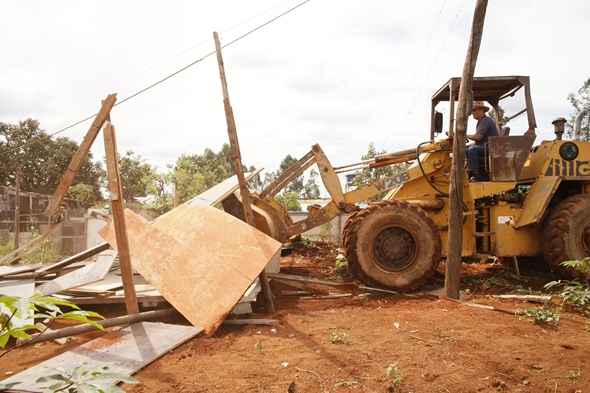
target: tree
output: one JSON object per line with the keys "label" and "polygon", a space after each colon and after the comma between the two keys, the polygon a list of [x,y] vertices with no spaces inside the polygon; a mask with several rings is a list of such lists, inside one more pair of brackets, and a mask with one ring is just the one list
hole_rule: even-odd
{"label": "tree", "polygon": [[286,210],[291,211],[301,211],[301,205],[299,201],[299,195],[295,192],[285,192],[275,198]]}
{"label": "tree", "polygon": [[88,208],[96,205],[98,201],[95,191],[93,187],[86,184],[80,183],[70,187],[65,197],[78,202],[82,207]]}
{"label": "tree", "polygon": [[[73,155],[78,150],[79,145],[71,139],[64,137],[51,139],[47,133],[41,129],[39,123],[31,118],[16,124],[0,123],[0,185],[9,186],[14,186],[16,168],[20,166],[23,174],[20,187],[25,191],[37,192],[44,194],[52,194],[57,187]],[[74,184],[85,184],[91,187],[97,200],[101,200],[100,187],[100,179],[104,172],[100,164],[93,162],[90,152],[84,159],[81,167],[76,176]]]}
{"label": "tree", "polygon": [[[576,93],[571,93],[568,97],[569,102],[571,103],[575,110],[575,111],[571,119],[571,124],[568,128],[568,136],[573,138],[573,130],[572,125],[574,125],[577,117],[581,112],[590,110],[590,77],[583,84]],[[580,138],[585,141],[590,141],[590,116],[586,116],[586,122],[582,121]]]}
{"label": "tree", "polygon": [[[185,154],[180,156],[177,160],[171,175],[171,180],[176,187],[177,199],[181,203],[216,185],[234,174],[230,158],[230,145],[224,144],[219,152],[216,153],[207,147],[202,154]],[[248,171],[253,171],[254,167],[243,166]]]}
{"label": "tree", "polygon": [[127,151],[124,156],[119,158],[119,169],[123,190],[123,196],[126,201],[132,201],[139,197],[144,197],[148,195],[151,186],[158,177],[156,170],[146,163],[141,156],[131,151]]}
{"label": "tree", "polygon": [[306,199],[316,199],[320,198],[320,190],[318,185],[316,181],[318,173],[314,168],[310,172],[306,182],[305,183],[302,194],[302,197]]}
{"label": "tree", "polygon": [[[292,181],[284,190],[286,192],[293,192],[297,194],[301,193],[304,188],[304,181],[303,176],[299,176]],[[289,154],[281,161],[278,174],[279,176],[288,169],[291,165],[295,164],[298,160],[297,158],[293,157]]]}
{"label": "tree", "polygon": [[[357,187],[374,183],[381,179],[395,176],[407,170],[409,165],[405,163],[393,165],[378,168],[365,168],[358,172],[357,172],[351,184]],[[370,143],[366,154],[362,155],[361,160],[369,160],[386,153],[385,151],[378,151],[375,147],[373,143]]]}

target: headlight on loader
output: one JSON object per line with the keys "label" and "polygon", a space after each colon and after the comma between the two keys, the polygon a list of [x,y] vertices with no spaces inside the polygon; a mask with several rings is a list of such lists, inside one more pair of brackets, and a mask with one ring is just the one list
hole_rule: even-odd
{"label": "headlight on loader", "polygon": [[559,153],[562,159],[569,161],[575,160],[578,156],[579,152],[579,148],[578,147],[575,143],[571,142],[565,142],[560,146]]}

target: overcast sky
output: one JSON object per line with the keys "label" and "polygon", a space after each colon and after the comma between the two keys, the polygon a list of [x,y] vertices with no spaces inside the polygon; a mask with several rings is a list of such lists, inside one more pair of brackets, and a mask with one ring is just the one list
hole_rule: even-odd
{"label": "overcast sky", "polygon": [[[471,0],[358,1],[348,0],[311,0],[307,5],[224,50],[231,101],[234,107],[244,163],[273,170],[285,155],[303,156],[315,142],[320,144],[335,166],[357,161],[371,142],[388,151],[410,148],[429,138],[430,96],[451,76],[460,76],[475,2]],[[0,10],[2,17],[0,91],[0,122],[15,122],[32,116],[50,133],[96,111],[105,95],[116,91],[120,99],[213,49],[212,31],[218,30],[225,42],[296,4],[297,0],[137,1],[1,1]],[[587,41],[590,6],[589,1],[490,0],[476,75],[530,75],[540,140],[552,138],[551,119],[572,113],[566,97],[589,78]],[[133,150],[161,169],[181,154],[201,152],[208,147],[217,151],[227,138],[216,60],[212,57],[158,87],[114,109],[112,119],[118,131],[119,151]],[[79,142],[87,129],[88,123],[63,133]],[[513,124],[513,136],[526,130],[523,121]],[[100,142],[93,149],[96,159],[105,156]],[[514,104],[508,114],[521,108]]]}

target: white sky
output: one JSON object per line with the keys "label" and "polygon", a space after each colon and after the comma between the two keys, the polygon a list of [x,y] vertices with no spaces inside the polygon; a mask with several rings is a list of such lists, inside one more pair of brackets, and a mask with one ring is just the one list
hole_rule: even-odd
{"label": "white sky", "polygon": [[[232,104],[235,112],[244,163],[274,170],[286,153],[301,157],[315,142],[320,144],[335,166],[357,161],[372,141],[378,148],[392,151],[412,147],[429,138],[430,97],[449,77],[461,75],[474,4],[471,0],[358,1],[313,0],[305,6],[225,50],[224,54]],[[141,1],[23,1],[2,1],[0,7],[3,23],[0,44],[3,54],[0,70],[0,122],[16,122],[28,117],[36,118],[49,133],[96,111],[106,94],[117,91],[120,99],[213,49],[212,31],[218,30],[225,42],[298,2],[293,0]],[[490,0],[476,75],[530,75],[540,138],[552,138],[551,119],[572,113],[566,98],[588,78],[587,26],[590,15],[590,1]],[[207,146],[217,151],[227,138],[217,66],[213,57],[151,91],[114,109],[112,119],[118,131],[119,151],[134,150],[152,164],[163,168],[183,153],[202,152]],[[64,133],[79,142],[86,130],[87,123]],[[512,135],[524,132],[523,122],[513,124]],[[93,150],[96,159],[104,156],[101,142]]]}

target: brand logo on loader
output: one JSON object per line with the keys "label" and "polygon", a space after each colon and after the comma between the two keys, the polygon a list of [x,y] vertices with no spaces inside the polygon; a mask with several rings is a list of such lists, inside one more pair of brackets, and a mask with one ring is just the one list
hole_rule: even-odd
{"label": "brand logo on loader", "polygon": [[568,161],[561,159],[557,159],[553,158],[550,162],[548,167],[545,173],[545,176],[590,176],[590,161],[581,161],[577,160],[573,161]]}

